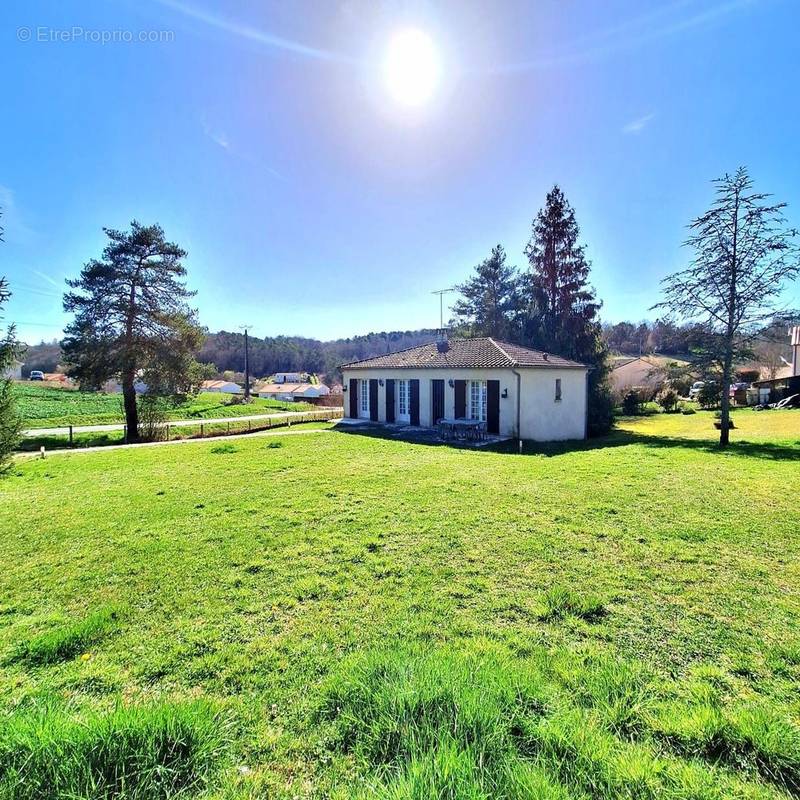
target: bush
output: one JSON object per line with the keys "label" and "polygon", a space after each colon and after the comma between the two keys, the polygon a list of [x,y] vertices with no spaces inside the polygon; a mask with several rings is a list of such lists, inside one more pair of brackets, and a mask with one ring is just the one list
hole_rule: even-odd
{"label": "bush", "polygon": [[168,403],[158,396],[142,395],[137,399],[139,423],[138,429],[139,439],[143,441],[162,441],[166,438],[167,432],[166,424],[168,420],[167,411]]}
{"label": "bush", "polygon": [[658,394],[656,397],[656,401],[665,413],[674,413],[677,409],[679,398],[678,392],[673,388],[669,386],[665,386]]}
{"label": "bush", "polygon": [[13,385],[10,380],[0,380],[0,476],[9,470],[11,463],[11,455],[19,442],[21,427],[21,419],[16,408]]}
{"label": "bush", "polygon": [[614,401],[609,387],[606,383],[591,387],[588,399],[588,407],[587,430],[589,436],[599,436],[608,433],[613,426],[614,412]]}
{"label": "bush", "polygon": [[716,408],[720,405],[721,399],[721,385],[715,381],[711,380],[706,380],[703,386],[700,390],[697,396],[697,400],[701,408],[706,409]]}
{"label": "bush", "polygon": [[622,404],[622,410],[625,415],[638,415],[643,413],[646,400],[645,396],[639,387],[632,387],[623,393]]}

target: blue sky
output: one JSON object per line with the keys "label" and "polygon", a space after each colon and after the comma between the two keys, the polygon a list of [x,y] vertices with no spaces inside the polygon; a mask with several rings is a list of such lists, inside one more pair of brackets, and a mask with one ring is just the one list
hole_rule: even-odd
{"label": "blue sky", "polygon": [[[658,280],[685,261],[685,224],[711,200],[710,179],[746,163],[759,187],[790,203],[789,218],[800,225],[799,5],[796,0],[584,0],[524,2],[361,2],[350,0],[287,3],[156,0],[105,2],[6,2],[0,8],[0,63],[4,77],[0,189],[6,243],[0,246],[0,270],[17,290],[6,315],[27,342],[58,336],[66,318],[60,311],[61,285],[103,248],[102,226],[125,227],[131,219],[161,223],[169,237],[188,249],[187,268],[202,322],[213,330],[251,324],[256,335],[301,334],[325,339],[377,330],[414,328],[438,324],[438,301],[430,292],[460,282],[498,241],[519,266],[532,219],[553,182],[561,184],[578,214],[605,320],[641,319],[658,297]],[[436,45],[442,77],[428,103],[411,109],[396,102],[385,88],[380,68],[387,43],[396,31],[410,27],[424,31]],[[99,42],[105,31],[134,41]],[[786,298],[799,305],[799,287]]]}

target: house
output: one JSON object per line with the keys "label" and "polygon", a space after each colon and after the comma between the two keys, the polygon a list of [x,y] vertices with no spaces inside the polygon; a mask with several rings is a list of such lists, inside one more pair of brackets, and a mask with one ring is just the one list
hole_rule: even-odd
{"label": "house", "polygon": [[614,359],[610,378],[612,390],[616,397],[622,397],[626,390],[635,387],[646,387],[654,392],[659,389],[664,380],[662,369],[669,363],[686,364],[686,362],[654,354],[643,356],[621,356]]}
{"label": "house", "polygon": [[586,437],[588,366],[561,357],[489,338],[447,339],[446,332],[440,332],[439,341],[343,365],[344,417],[433,428],[441,418],[467,418],[485,421],[489,434],[540,441],[582,439]]}
{"label": "house", "polygon": [[260,398],[273,399],[284,401],[308,401],[312,402],[330,393],[330,389],[325,384],[297,383],[266,383],[256,388],[256,393]]}
{"label": "house", "polygon": [[791,362],[787,362],[786,366],[777,372],[775,378],[768,380],[758,380],[751,385],[759,391],[758,399],[759,403],[777,402],[795,394],[800,394],[800,326],[794,326],[789,331],[792,353]]}
{"label": "house", "polygon": [[23,362],[15,360],[11,363],[9,367],[0,374],[0,379],[22,380],[22,370]]}
{"label": "house", "polygon": [[278,372],[271,376],[270,380],[275,383],[285,384],[286,383],[292,383],[296,384],[308,382],[308,374],[300,372]]}
{"label": "house", "polygon": [[235,394],[241,394],[243,391],[242,387],[233,382],[224,380],[208,380],[203,381],[200,388],[202,392],[222,393]]}

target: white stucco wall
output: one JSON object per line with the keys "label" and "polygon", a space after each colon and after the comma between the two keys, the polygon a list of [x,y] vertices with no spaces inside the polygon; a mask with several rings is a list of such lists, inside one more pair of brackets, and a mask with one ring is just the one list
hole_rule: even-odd
{"label": "white stucco wall", "polygon": [[[521,401],[520,410],[521,434],[523,439],[546,441],[585,438],[586,400],[586,369],[520,368]],[[502,436],[517,436],[516,424],[517,408],[517,376],[509,369],[344,369],[343,382],[347,390],[344,394],[344,416],[350,417],[349,379],[382,379],[385,385],[378,387],[378,421],[386,422],[386,379],[405,380],[418,379],[420,383],[420,425],[426,427],[432,426],[431,380],[444,379],[445,416],[454,416],[455,388],[449,385],[450,380],[499,380],[500,398],[499,430]],[[555,402],[555,378],[562,380],[562,400]]]}

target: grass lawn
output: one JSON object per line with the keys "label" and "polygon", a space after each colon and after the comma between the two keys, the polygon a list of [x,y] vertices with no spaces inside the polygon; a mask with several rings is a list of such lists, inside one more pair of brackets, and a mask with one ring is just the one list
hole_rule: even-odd
{"label": "grass lawn", "polygon": [[[121,395],[96,392],[84,392],[27,382],[17,382],[15,386],[18,406],[26,428],[52,427],[68,425],[88,425],[124,422]],[[297,411],[314,410],[315,406],[305,403],[285,402],[256,398],[249,404],[229,405],[230,396],[224,394],[203,392],[170,409],[168,415],[170,419],[201,419],[245,416],[272,413],[283,410]]]}
{"label": "grass lawn", "polygon": [[525,456],[412,444],[342,432],[238,440],[59,457],[22,463],[0,487],[0,797],[275,798],[513,799],[624,798],[786,798],[800,794],[800,524],[797,483],[800,464],[800,411],[736,412],[730,451],[716,452],[711,413],[625,418],[611,437],[584,445],[529,448]]}

